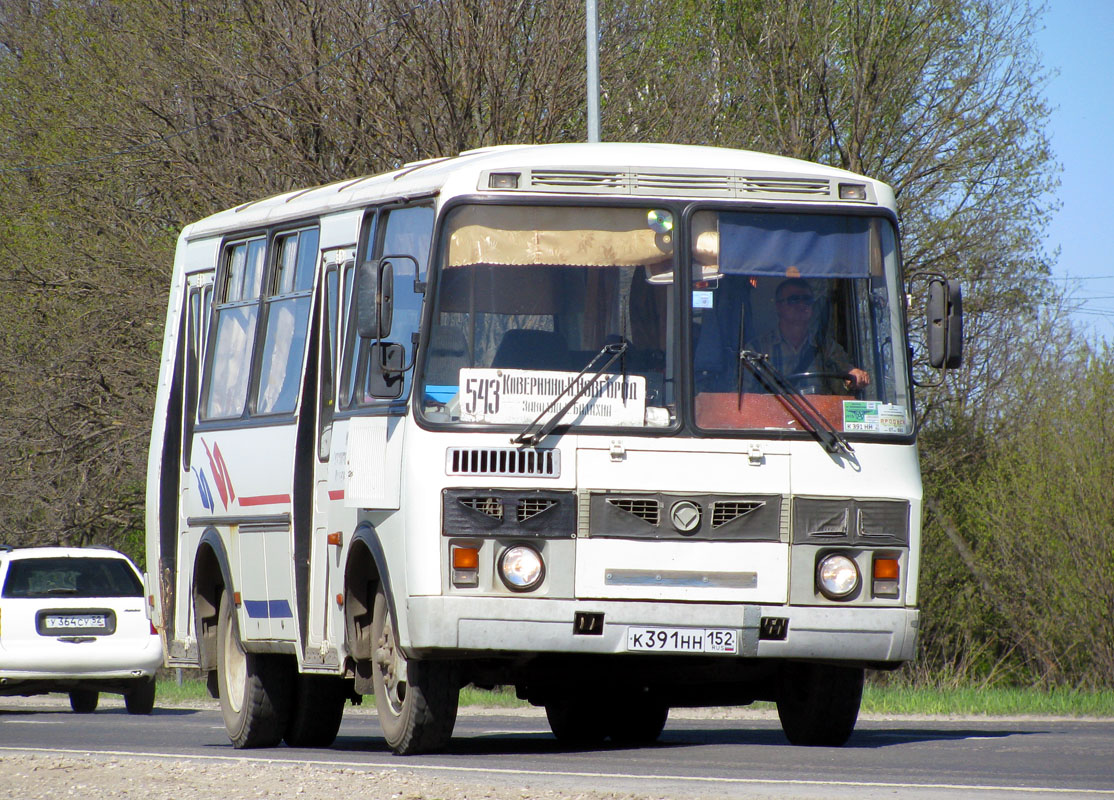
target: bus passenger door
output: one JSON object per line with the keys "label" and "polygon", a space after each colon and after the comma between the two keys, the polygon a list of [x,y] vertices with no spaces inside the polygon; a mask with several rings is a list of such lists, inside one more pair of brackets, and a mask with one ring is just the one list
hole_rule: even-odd
{"label": "bus passenger door", "polygon": [[[308,616],[303,656],[305,664],[337,665],[337,643],[343,635],[343,619],[334,598],[343,591],[343,546],[345,534],[355,523],[343,520],[343,472],[345,423],[334,419],[343,317],[344,299],[353,276],[356,248],[344,247],[324,251],[317,306],[317,380],[304,396],[302,416],[304,421],[313,420],[312,452],[299,457],[299,464],[312,464],[313,509],[309,575],[306,607]],[[316,405],[311,413],[310,402]]]}
{"label": "bus passenger door", "polygon": [[175,503],[178,537],[174,548],[176,571],[174,591],[177,599],[169,606],[174,608],[172,626],[167,629],[168,647],[171,661],[185,658],[191,662],[197,657],[183,648],[182,642],[192,642],[194,635],[192,592],[193,560],[203,529],[190,527],[187,521],[193,512],[193,506],[204,503],[205,484],[195,484],[192,463],[193,431],[197,418],[201,366],[204,362],[211,305],[214,273],[209,271],[188,275],[185,311],[185,339],[183,343],[184,367],[181,391],[182,409],[180,424],[180,463],[179,494]]}

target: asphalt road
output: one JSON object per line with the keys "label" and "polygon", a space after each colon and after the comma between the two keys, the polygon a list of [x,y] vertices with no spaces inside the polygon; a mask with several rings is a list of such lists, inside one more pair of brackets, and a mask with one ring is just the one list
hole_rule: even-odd
{"label": "asphalt road", "polygon": [[672,718],[657,746],[578,751],[561,748],[550,734],[544,716],[537,713],[461,714],[449,752],[435,756],[401,758],[391,755],[380,735],[373,713],[348,712],[335,745],[324,750],[269,749],[236,752],[228,742],[218,709],[158,709],[152,717],[133,717],[102,699],[102,709],[92,715],[73,715],[63,700],[52,705],[0,698],[0,753],[98,753],[214,760],[237,758],[351,765],[358,768],[412,770],[490,786],[522,786],[575,792],[590,789],[669,797],[848,797],[953,798],[1114,797],[1114,720],[1080,721],[1042,719],[1008,720],[864,719],[844,748],[800,748],[787,745],[776,719],[751,714],[738,718]]}

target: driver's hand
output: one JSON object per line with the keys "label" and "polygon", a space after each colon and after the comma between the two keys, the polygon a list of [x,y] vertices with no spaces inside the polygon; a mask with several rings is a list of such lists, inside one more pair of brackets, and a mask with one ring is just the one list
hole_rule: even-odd
{"label": "driver's hand", "polygon": [[853,368],[848,371],[848,374],[853,378],[849,383],[851,384],[851,388],[860,389],[870,384],[870,378],[867,372],[858,368]]}

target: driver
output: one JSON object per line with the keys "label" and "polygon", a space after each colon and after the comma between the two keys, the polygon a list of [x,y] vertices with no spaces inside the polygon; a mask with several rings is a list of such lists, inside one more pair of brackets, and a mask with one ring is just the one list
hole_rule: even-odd
{"label": "driver", "polygon": [[[775,306],[778,322],[777,327],[760,336],[753,342],[747,344],[748,349],[768,355],[772,366],[786,376],[803,373],[826,373],[825,377],[816,378],[825,393],[837,394],[862,389],[871,382],[867,372],[853,365],[844,349],[830,339],[818,343],[816,334],[811,331],[815,301],[811,287],[805,279],[793,277],[780,282],[775,293]],[[847,380],[840,380],[835,374],[847,375]]]}

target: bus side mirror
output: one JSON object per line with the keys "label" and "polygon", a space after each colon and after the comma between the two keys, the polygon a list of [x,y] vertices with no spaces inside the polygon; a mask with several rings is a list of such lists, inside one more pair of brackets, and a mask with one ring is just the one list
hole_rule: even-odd
{"label": "bus side mirror", "polygon": [[380,340],[390,335],[393,321],[393,266],[390,261],[383,259],[378,262],[367,261],[360,265],[357,277],[357,302],[358,306],[357,323],[358,332],[362,338]]}
{"label": "bus side mirror", "polygon": [[929,362],[933,368],[954,369],[960,367],[962,360],[962,305],[961,290],[958,282],[941,278],[933,278],[929,284],[928,313],[928,346]]}

